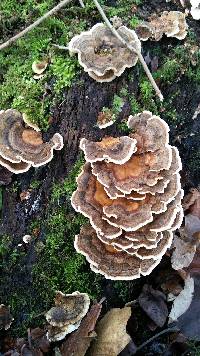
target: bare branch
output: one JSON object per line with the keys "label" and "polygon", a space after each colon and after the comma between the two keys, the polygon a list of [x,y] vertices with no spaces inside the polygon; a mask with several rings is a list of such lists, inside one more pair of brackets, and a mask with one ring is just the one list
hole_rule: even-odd
{"label": "bare branch", "polygon": [[67,50],[68,52],[69,48],[70,47],[58,45],[56,44],[52,44],[52,46],[58,49],[63,50]]}
{"label": "bare branch", "polygon": [[125,40],[121,36],[118,32],[112,25],[108,19],[101,6],[98,1],[99,0],[93,0],[99,12],[106,24],[112,32],[123,44],[125,46],[131,51],[137,54],[138,57],[145,71],[147,76],[156,92],[156,93],[161,101],[163,101],[163,96],[154,79],[140,51],[138,51],[130,44]]}
{"label": "bare branch", "polygon": [[146,346],[157,338],[160,337],[160,336],[165,334],[168,333],[178,332],[180,330],[176,327],[172,327],[174,328],[168,328],[160,332],[149,339],[139,346],[138,345],[137,350],[136,352],[140,351],[142,348],[146,347]]}
{"label": "bare branch", "polygon": [[[29,32],[36,27],[42,22],[49,17],[53,15],[57,12],[63,7],[72,1],[73,0],[63,0],[56,6],[48,12],[38,19],[33,23],[16,35],[14,36],[4,43],[0,45],[0,50],[1,50],[9,46],[27,33]],[[82,2],[81,0],[80,3]]]}
{"label": "bare branch", "polygon": [[85,8],[85,6],[82,0],[79,0],[79,2],[81,6],[81,7]]}

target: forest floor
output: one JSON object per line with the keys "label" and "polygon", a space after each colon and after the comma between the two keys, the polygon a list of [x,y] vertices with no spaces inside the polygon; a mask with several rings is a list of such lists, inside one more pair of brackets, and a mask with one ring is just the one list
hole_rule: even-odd
{"label": "forest floor", "polygon": [[[42,130],[44,139],[49,139],[57,131],[64,137],[64,150],[55,153],[52,161],[45,166],[36,169],[32,168],[26,173],[12,176],[11,184],[0,186],[0,302],[10,306],[14,321],[9,332],[14,336],[23,337],[29,327],[44,326],[45,320],[42,314],[51,307],[56,292],[71,293],[75,291],[87,292],[93,300],[100,300],[105,295],[104,312],[113,307],[121,307],[138,297],[145,283],[159,289],[163,274],[170,270],[170,257],[165,255],[160,264],[151,275],[132,281],[110,281],[92,272],[84,257],[76,253],[73,243],[74,237],[86,220],[82,215],[75,213],[70,203],[71,194],[76,188],[76,177],[80,171],[83,160],[79,147],[80,138],[85,137],[96,141],[106,135],[120,136],[127,133],[126,119],[132,114],[147,110],[162,117],[170,126],[170,143],[178,147],[183,164],[181,175],[183,189],[187,193],[192,186],[198,188],[200,181],[200,114],[193,120],[192,118],[200,102],[200,23],[188,16],[189,31],[185,40],[164,37],[158,42],[147,41],[143,43],[142,52],[145,58],[150,57],[150,66],[156,65],[153,69],[153,75],[164,96],[164,102],[159,102],[140,64],[128,70],[119,78],[110,83],[97,83],[86,74],[79,65],[76,56],[70,57],[68,52],[57,49],[52,44],[66,45],[73,36],[101,21],[100,17],[92,2],[87,0],[85,10],[80,7],[78,1],[74,1],[63,9],[54,17],[50,18],[23,38],[0,53],[0,109],[14,108],[26,113],[33,122],[37,123]],[[0,42],[2,43],[38,18],[57,3],[55,0],[31,0],[27,1],[1,0],[0,7]],[[179,1],[141,0],[108,0],[102,2],[109,18],[117,15],[122,19],[124,24],[134,29],[139,22],[145,20],[152,14],[167,10],[184,11]],[[99,129],[96,124],[97,117],[104,107],[111,109],[117,118],[113,125],[103,130]],[[146,316],[139,309],[140,323],[134,340],[138,345],[156,333],[142,326],[147,322]],[[44,77],[38,81],[33,80],[32,66],[33,60],[39,60],[47,58],[50,62]],[[32,236],[31,244],[22,244],[22,237],[27,234]],[[164,354],[159,348],[141,354],[154,355]],[[22,192],[29,193],[28,199],[22,199]],[[161,338],[161,344],[169,343],[165,338]]]}

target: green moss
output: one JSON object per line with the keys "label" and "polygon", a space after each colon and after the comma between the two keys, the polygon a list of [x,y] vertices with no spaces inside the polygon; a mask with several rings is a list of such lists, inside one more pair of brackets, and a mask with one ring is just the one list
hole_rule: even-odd
{"label": "green moss", "polygon": [[11,243],[10,237],[5,235],[1,237],[0,246],[0,253],[1,265],[3,260],[5,254],[6,254],[10,247]]}
{"label": "green moss", "polygon": [[35,189],[39,188],[39,187],[41,184],[42,183],[38,180],[32,180],[31,184],[30,185],[30,189]]}
{"label": "green moss", "polygon": [[131,114],[136,114],[140,112],[142,111],[140,110],[142,110],[140,105],[138,101],[136,99],[134,95],[132,94],[129,100],[130,101],[131,109]]}
{"label": "green moss", "polygon": [[34,287],[42,297],[46,308],[52,303],[53,297],[56,290],[62,290],[63,292],[70,293],[76,290],[87,292],[92,298],[96,298],[100,292],[100,285],[101,277],[91,272],[89,265],[83,256],[77,253],[74,248],[74,238],[79,232],[82,225],[86,224],[89,221],[80,214],[76,214],[71,207],[70,198],[73,192],[76,188],[76,177],[80,172],[83,162],[82,156],[76,162],[73,168],[66,179],[59,183],[54,183],[52,187],[52,191],[50,199],[50,206],[44,229],[45,233],[44,248],[37,253],[37,263],[33,270],[33,281]]}
{"label": "green moss", "polygon": [[119,96],[115,94],[114,97],[112,106],[112,110],[115,115],[118,115],[122,110],[124,104],[124,100]]}
{"label": "green moss", "polygon": [[106,10],[108,16],[111,17],[117,16],[121,17],[124,21],[127,21],[131,16],[131,10],[134,5],[136,5],[137,6],[142,4],[142,0],[117,0],[115,6],[111,7],[106,7],[107,12]]}
{"label": "green moss", "polygon": [[74,165],[73,169],[69,172],[69,174],[67,178],[62,181],[64,182],[55,183],[53,184],[52,189],[51,198],[52,202],[56,202],[56,200],[58,204],[60,198],[64,196],[70,198],[74,190],[75,192],[76,188],[76,178],[80,172],[83,164],[84,163],[83,156],[81,156],[76,162]]}
{"label": "green moss", "polygon": [[[89,221],[80,214],[76,214],[71,205],[70,198],[72,193],[76,188],[76,177],[80,171],[83,161],[81,156],[65,180],[59,183],[53,184],[48,206],[44,216],[37,220],[33,220],[27,230],[33,237],[32,244],[29,251],[25,252],[16,244],[15,239],[5,236],[1,237],[0,248],[0,271],[1,287],[0,296],[1,301],[11,306],[11,310],[15,320],[12,327],[12,333],[18,336],[23,336],[26,332],[28,327],[42,325],[45,320],[41,317],[36,317],[52,306],[55,293],[58,289],[66,293],[70,293],[77,290],[88,293],[92,299],[100,298],[102,294],[101,289],[101,285],[102,277],[92,272],[89,265],[84,256],[77,253],[74,247],[74,236],[79,233],[81,226]],[[31,253],[31,273],[29,262],[27,268],[27,261],[30,257]],[[39,235],[35,236],[34,232],[35,228],[39,230]],[[15,274],[17,275],[17,283],[12,279]],[[37,185],[37,181],[32,181],[32,187]],[[27,283],[26,279],[27,271],[29,276]],[[5,294],[5,290],[9,290],[9,294]]]}
{"label": "green moss", "polygon": [[143,80],[140,84],[140,90],[142,98],[143,101],[146,102],[151,101],[153,97],[154,93],[154,90],[151,84],[148,80]]}
{"label": "green moss", "polygon": [[180,72],[180,66],[179,62],[175,59],[168,59],[167,57],[167,59],[164,63],[159,70],[158,69],[154,75],[155,80],[156,79],[162,79],[160,80],[167,83],[171,83],[174,79],[176,79],[178,75]]}
{"label": "green moss", "polygon": [[188,343],[188,345],[190,349],[188,352],[188,356],[189,354],[195,356],[200,356],[200,348],[199,341],[197,340],[189,340]]}
{"label": "green moss", "polygon": [[113,281],[113,286],[116,291],[117,295],[119,299],[120,300],[124,303],[130,302],[133,299],[131,299],[133,287],[133,282],[131,281],[115,281],[114,283]]}
{"label": "green moss", "polygon": [[130,19],[129,24],[132,29],[135,29],[141,22],[141,21],[138,16],[135,15]]}
{"label": "green moss", "polygon": [[[87,27],[84,18],[78,21],[74,16],[70,15],[73,11],[73,7],[68,9],[70,16],[58,18],[49,18],[38,27],[22,38],[15,44],[8,48],[0,52],[0,87],[1,109],[6,109],[11,107],[27,114],[28,118],[33,122],[39,125],[41,129],[45,130],[49,127],[50,107],[52,100],[59,96],[63,89],[71,86],[73,80],[78,73],[77,59],[75,55],[72,59],[66,51],[55,51],[53,44],[66,45],[73,35],[80,32]],[[50,0],[39,3],[35,0],[31,0],[21,3],[15,0],[2,0],[0,6],[1,15],[3,20],[0,26],[0,30],[6,37],[7,31],[10,37],[9,27],[9,22],[11,18],[16,23],[14,27],[23,27],[33,21],[55,5],[54,1]],[[39,61],[44,59],[48,59],[50,63],[46,70],[42,79],[39,80],[33,79],[32,64],[35,60]],[[48,85],[48,92],[45,90]]]}

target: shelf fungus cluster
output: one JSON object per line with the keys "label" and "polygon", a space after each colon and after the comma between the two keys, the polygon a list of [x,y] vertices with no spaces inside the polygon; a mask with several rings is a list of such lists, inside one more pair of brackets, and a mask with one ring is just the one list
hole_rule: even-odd
{"label": "shelf fungus cluster", "polygon": [[46,314],[46,319],[49,324],[48,327],[47,337],[49,341],[53,342],[58,341],[64,339],[66,335],[78,329],[83,318],[87,313],[89,309],[90,304],[90,300],[88,294],[84,293],[75,292],[71,294],[63,294],[62,292],[58,291],[55,298],[55,306],[50,309]]}
{"label": "shelf fungus cluster", "polygon": [[[126,69],[136,65],[138,58],[137,54],[132,52],[126,47],[121,42],[118,38],[116,38],[108,27],[102,23],[98,23],[91,28],[91,30],[83,32],[79,35],[75,36],[70,42],[68,47],[71,54],[78,53],[78,59],[80,64],[88,74],[90,77],[99,82],[109,82],[120,76]],[[120,26],[118,29],[119,34],[137,50],[137,52],[141,51],[141,44],[134,30],[131,30],[124,26]]]}
{"label": "shelf fungus cluster", "polygon": [[160,17],[156,16],[156,15],[151,18],[148,22],[145,22],[137,26],[136,32],[140,40],[145,41],[149,39],[154,39],[152,40],[158,41],[162,38],[164,34],[168,37],[174,37],[180,40],[182,40],[186,37],[187,33],[188,26],[185,19],[185,14],[181,12],[177,11],[164,11]]}
{"label": "shelf fungus cluster", "polygon": [[38,128],[34,125],[31,125],[23,115],[17,111],[12,109],[5,111],[0,111],[0,166],[4,167],[11,172],[16,174],[28,171],[31,166],[38,167],[48,163],[53,157],[53,150],[61,150],[63,146],[63,137],[58,133],[54,134],[49,142],[43,142],[42,135]]}
{"label": "shelf fungus cluster", "polygon": [[183,194],[180,182],[180,176],[181,162],[177,148],[169,145],[169,129],[164,120],[146,111],[135,116],[129,116],[128,125],[131,130],[130,136],[118,137],[104,137],[101,142],[92,142],[84,138],[81,140],[80,147],[84,151],[86,162],[81,173],[77,178],[77,189],[73,194],[71,200],[72,205],[76,211],[80,212],[90,220],[90,225],[82,227],[79,235],[75,237],[75,247],[78,252],[83,254],[91,265],[91,269],[110,279],[135,279],[143,275],[148,275],[159,263],[172,241],[173,231],[180,226],[183,216],[181,202]]}

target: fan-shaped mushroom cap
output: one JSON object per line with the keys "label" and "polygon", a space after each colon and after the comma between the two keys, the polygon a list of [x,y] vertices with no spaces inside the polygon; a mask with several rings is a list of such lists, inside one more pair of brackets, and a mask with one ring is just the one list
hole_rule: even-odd
{"label": "fan-shaped mushroom cap", "polygon": [[108,162],[112,162],[120,164],[127,162],[135,151],[137,150],[136,145],[137,141],[127,136],[118,137],[117,138],[111,137],[107,137],[103,138],[101,142],[93,142],[88,140],[84,138],[80,140],[80,148],[84,151],[85,157],[87,162],[93,162],[102,161],[106,159]]}
{"label": "fan-shaped mushroom cap", "polygon": [[35,124],[29,120],[28,116],[24,113],[22,115],[24,123],[30,128],[30,127],[34,129],[36,131],[40,131],[40,128]]}
{"label": "fan-shaped mushroom cap", "polygon": [[143,22],[145,23],[142,23],[136,27],[136,34],[137,34],[139,39],[142,41],[146,41],[150,38],[153,37],[153,28],[151,28],[148,22]]}
{"label": "fan-shaped mushroom cap", "polygon": [[37,130],[31,128],[25,128],[22,114],[15,110],[10,109],[10,110],[0,112],[0,164],[9,170],[14,173],[21,173],[27,171],[31,166],[36,167],[43,165],[50,161],[53,157],[53,150],[60,150],[63,146],[63,139],[61,135],[57,133],[54,135],[50,141],[45,143],[43,142],[41,133]]}
{"label": "fan-shaped mushroom cap", "polygon": [[[92,27],[92,29],[74,37],[68,45],[70,53],[78,53],[78,58],[79,62],[87,73],[94,79],[99,82],[107,82],[111,81],[122,74],[126,68],[130,68],[136,64],[138,59],[137,55],[124,46],[118,38],[116,38],[108,27],[102,23],[98,23]],[[119,34],[140,52],[141,50],[141,44],[135,32],[124,26],[120,26],[118,29]]]}
{"label": "fan-shaped mushroom cap", "polygon": [[37,62],[39,61],[34,61],[32,64],[32,69],[34,73],[39,75],[43,73],[47,67],[48,65],[48,61],[44,60],[45,61]]}
{"label": "fan-shaped mushroom cap", "polygon": [[79,322],[75,324],[65,325],[63,327],[59,327],[50,325],[48,325],[47,330],[47,339],[51,342],[56,342],[64,339],[67,334],[71,333],[79,328],[81,321],[79,321]]}
{"label": "fan-shaped mushroom cap", "polygon": [[169,142],[169,128],[165,121],[159,117],[154,115],[149,111],[145,111],[134,116],[129,116],[127,124],[129,128],[133,130],[130,136],[131,137],[137,140],[137,153],[143,153],[149,151],[154,152],[162,147],[167,145]]}
{"label": "fan-shaped mushroom cap", "polygon": [[85,293],[75,292],[71,294],[63,294],[62,292],[58,291],[55,298],[55,306],[50,309],[46,314],[46,319],[50,325],[48,327],[47,337],[51,342],[56,341],[62,340],[66,335],[72,332],[78,328],[83,318],[87,313],[89,308],[90,302],[89,296]]}
{"label": "fan-shaped mushroom cap", "polygon": [[[127,160],[121,159],[117,162],[115,153],[121,150],[112,143],[110,151],[96,149],[100,143],[90,142],[84,139],[82,147],[87,161],[83,167],[83,171],[77,179],[78,186],[72,197],[72,204],[75,209],[90,219],[91,226],[83,228],[76,238],[75,243],[76,250],[84,255],[90,263],[93,271],[100,273],[111,279],[131,279],[138,278],[141,274],[146,275],[158,264],[172,241],[172,231],[179,227],[183,218],[181,203],[183,192],[181,188],[179,171],[182,167],[178,151],[175,147],[169,146],[169,127],[163,120],[146,111],[129,119],[128,125],[133,131],[129,136],[137,142],[134,151]],[[122,144],[121,149],[124,153],[124,145]]]}
{"label": "fan-shaped mushroom cap", "polygon": [[141,40],[145,41],[150,38],[152,38],[157,41],[159,41],[162,37],[164,33],[168,37],[174,37],[180,40],[184,39],[186,37],[187,33],[188,26],[185,19],[186,14],[178,11],[164,11],[161,15],[160,17],[155,16],[149,21],[137,26],[136,31],[140,39]]}
{"label": "fan-shaped mushroom cap", "polygon": [[7,330],[8,329],[9,329],[11,324],[14,319],[12,317],[10,313],[10,308],[6,306],[3,304],[1,304],[0,307],[0,330],[3,329]]}
{"label": "fan-shaped mushroom cap", "polygon": [[[121,233],[121,229],[117,227],[112,226],[106,222],[103,218],[103,214],[102,205],[96,200],[94,196],[96,189],[96,185],[97,181],[95,177],[91,173],[91,167],[89,163],[87,163],[83,166],[83,170],[77,178],[78,189],[74,192],[71,199],[71,203],[73,207],[77,212],[81,212],[84,216],[88,217],[92,226],[96,229],[96,231],[107,236],[109,238],[113,238],[119,236]],[[101,198],[104,200],[109,201],[109,198],[106,198],[106,194]]]}
{"label": "fan-shaped mushroom cap", "polygon": [[171,11],[169,12],[163,12],[163,15],[162,13],[161,18],[165,24],[165,31],[164,31],[168,38],[169,37],[174,37],[180,40],[184,39],[186,37],[187,33],[188,26],[187,26],[185,18],[186,14],[178,11]]}
{"label": "fan-shaped mushroom cap", "polygon": [[71,294],[66,294],[66,295],[61,292],[57,292],[55,300],[55,307],[52,307],[46,314],[46,319],[50,325],[59,327],[60,328],[67,325],[71,324],[75,324],[81,320],[86,314],[89,308],[90,302],[89,296],[85,293],[75,292]]}
{"label": "fan-shaped mushroom cap", "polygon": [[140,275],[147,275],[151,273],[151,272],[160,261],[159,259],[155,261],[151,258],[143,260],[136,256],[130,255],[123,251],[118,251],[113,247],[105,244],[99,240],[94,229],[90,226],[86,226],[81,229],[80,234],[75,237],[75,247],[77,251],[86,256],[87,261],[91,264],[91,269],[98,273],[103,274],[106,278],[110,279],[125,280],[132,280],[140,277]]}
{"label": "fan-shaped mushroom cap", "polygon": [[[99,182],[105,186],[108,193],[109,189],[107,188],[114,186],[120,191],[126,194],[130,194],[134,190],[138,192],[142,189],[143,185],[153,186],[158,183],[159,179],[162,179],[162,172],[156,172],[161,170],[168,169],[171,163],[172,157],[172,151],[168,146],[155,152],[148,152],[143,154],[137,155],[133,155],[130,160],[122,165],[112,163],[104,162],[106,161],[92,163],[92,172],[97,178]],[[141,191],[142,194],[145,191]]]}

